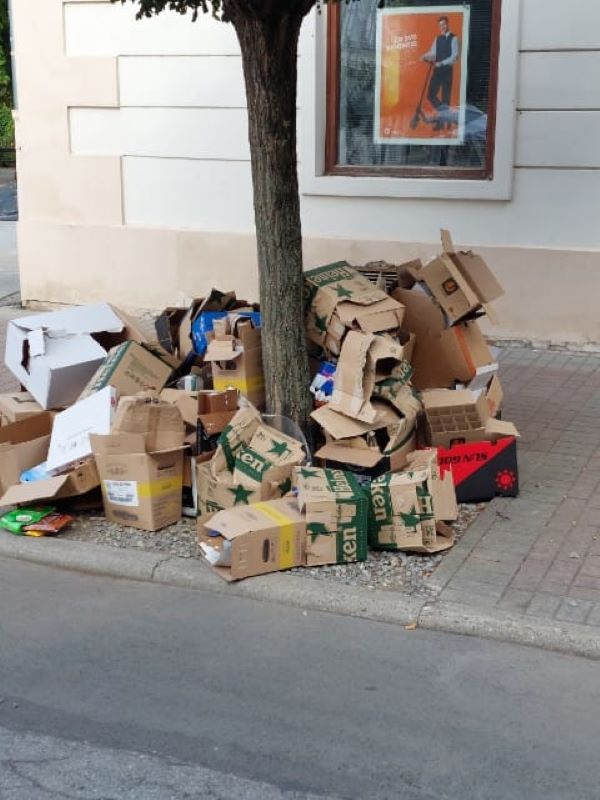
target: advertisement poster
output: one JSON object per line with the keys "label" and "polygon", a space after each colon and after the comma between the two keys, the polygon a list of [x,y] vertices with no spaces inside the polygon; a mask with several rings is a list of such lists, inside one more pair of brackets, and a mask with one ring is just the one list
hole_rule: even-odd
{"label": "advertisement poster", "polygon": [[464,143],[469,23],[469,6],[418,6],[382,9],[378,11],[377,25],[374,141],[378,144],[458,145]]}

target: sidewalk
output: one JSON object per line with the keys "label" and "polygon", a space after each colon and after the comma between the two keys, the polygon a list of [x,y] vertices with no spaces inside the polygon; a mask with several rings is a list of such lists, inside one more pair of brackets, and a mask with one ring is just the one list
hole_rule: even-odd
{"label": "sidewalk", "polygon": [[[11,537],[1,555],[25,558],[81,570],[218,591],[228,591],[245,596],[401,623],[418,621],[420,626],[475,634],[568,650],[568,643],[581,635],[588,640],[572,652],[600,652],[600,577],[600,355],[504,347],[500,355],[500,372],[505,394],[504,418],[515,423],[522,435],[519,445],[521,496],[517,499],[497,499],[491,503],[439,566],[429,581],[438,592],[436,600],[419,600],[391,591],[372,591],[282,574],[226,586],[198,563],[148,553],[70,542],[68,548],[60,541],[23,542]],[[6,321],[20,312],[16,309],[0,308],[0,351],[3,355]],[[18,388],[13,378],[0,364],[0,392]]]}

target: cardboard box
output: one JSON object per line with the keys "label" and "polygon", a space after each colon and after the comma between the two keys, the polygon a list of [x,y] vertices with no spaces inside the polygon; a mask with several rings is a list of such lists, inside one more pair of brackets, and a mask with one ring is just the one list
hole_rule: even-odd
{"label": "cardboard box", "polygon": [[249,443],[237,450],[233,473],[234,482],[252,488],[259,486],[274,468],[301,464],[306,455],[303,446],[296,440],[264,424],[260,424],[256,429]]}
{"label": "cardboard box", "polygon": [[445,312],[452,324],[486,307],[489,303],[503,295],[503,290],[483,259],[471,251],[457,251],[447,230],[442,230],[441,235],[442,239],[443,253],[426,264],[408,269],[416,280],[424,283]]}
{"label": "cardboard box", "polygon": [[409,383],[412,373],[412,367],[405,359],[405,354],[402,346],[387,338],[355,331],[349,331],[344,339],[334,379],[333,393],[329,404],[330,408],[352,418],[368,423],[375,422],[377,412],[370,401],[376,390],[376,384],[379,384],[379,394],[385,393],[391,402],[399,389]]}
{"label": "cardboard box", "polygon": [[52,415],[47,412],[43,412],[0,428],[0,491],[4,494],[12,486],[19,483],[22,472],[46,461],[52,428]]}
{"label": "cardboard box", "polygon": [[168,450],[148,452],[146,436],[142,434],[117,433],[109,436],[94,435],[90,437],[101,482],[105,516],[111,521],[147,531],[156,531],[178,521],[182,514],[183,452],[179,444]]}
{"label": "cardboard box", "polygon": [[236,482],[230,472],[213,472],[213,462],[199,462],[196,467],[196,481],[198,497],[198,514],[201,516],[237,506],[280,498],[290,491],[293,465],[286,465],[272,468],[264,474],[261,484],[249,487]]}
{"label": "cardboard box", "polygon": [[0,394],[0,425],[6,425],[20,421],[43,411],[42,407],[38,404],[30,393],[26,392],[17,392],[13,393]]}
{"label": "cardboard box", "polygon": [[161,346],[169,353],[176,355],[179,351],[179,332],[181,323],[188,310],[187,308],[167,307],[157,318],[155,322],[155,328],[158,340]]}
{"label": "cardboard box", "polygon": [[35,504],[44,501],[51,501],[82,496],[86,495],[98,487],[100,483],[95,461],[90,459],[77,465],[68,473],[55,477],[29,483],[16,483],[9,488],[0,499],[0,506],[23,505]]}
{"label": "cardboard box", "polygon": [[229,389],[224,391],[208,390],[198,393],[197,449],[200,454],[209,453],[216,450],[219,436],[232,421],[238,411],[239,397],[237,389]]}
{"label": "cardboard box", "polygon": [[304,272],[304,277],[307,296],[307,336],[309,340],[321,346],[323,350],[336,356],[340,353],[342,341],[347,331],[353,329],[369,333],[376,333],[394,330],[401,327],[404,311],[403,305],[392,298],[345,262],[339,262]]}
{"label": "cardboard box", "polygon": [[213,388],[219,392],[234,388],[247,398],[256,408],[263,408],[265,404],[265,391],[262,358],[261,329],[254,327],[252,322],[246,318],[232,315],[215,324],[214,332],[208,335],[208,347],[204,357],[205,361],[211,363],[212,369]]}
{"label": "cardboard box", "polygon": [[467,390],[428,390],[422,393],[423,406],[426,414],[428,443],[435,447],[449,448],[456,444],[483,441],[494,441],[505,436],[518,436],[518,432],[512,423],[498,420],[490,416],[490,403],[486,394],[482,392],[477,394]]}
{"label": "cardboard box", "polygon": [[108,386],[112,386],[116,389],[119,396],[135,395],[139,392],[149,390],[160,391],[168,381],[173,371],[173,367],[154,354],[148,347],[133,341],[127,341],[110,350],[105,361],[98,369],[80,395],[80,399],[84,399],[94,393]]}
{"label": "cardboard box", "polygon": [[405,550],[424,553],[436,553],[450,548],[454,542],[452,530],[442,523],[457,519],[458,511],[453,484],[449,473],[442,477],[438,468],[436,451],[419,451],[411,455],[406,472],[384,474],[371,483],[371,496],[372,512],[369,544],[372,548],[386,550]]}
{"label": "cardboard box", "polygon": [[431,388],[454,388],[456,383],[468,384],[476,375],[478,369],[495,363],[495,359],[476,321],[462,322],[448,329],[445,314],[430,296],[417,290],[396,289],[392,295],[405,305],[406,311],[403,327],[415,335],[414,349],[410,360],[414,370],[412,381],[416,388],[421,390]]}
{"label": "cardboard box", "polygon": [[169,403],[150,397],[125,397],[120,400],[114,419],[112,434],[138,434],[144,437],[146,452],[154,452],[166,451],[184,446],[185,434],[185,428],[182,416],[178,408]]}
{"label": "cardboard box", "polygon": [[306,518],[306,566],[366,561],[370,504],[370,497],[352,474],[346,471],[303,467],[294,469],[293,483],[299,508]]}
{"label": "cardboard box", "polygon": [[217,573],[227,581],[233,581],[249,577],[292,568],[303,565],[305,559],[306,525],[304,518],[297,508],[295,498],[290,497],[278,500],[238,507],[219,512],[199,527],[199,546],[204,557]]}
{"label": "cardboard box", "polygon": [[54,420],[47,461],[47,472],[54,476],[68,471],[76,464],[90,457],[92,453],[89,435],[93,433],[106,435],[110,433],[116,407],[117,397],[114,389],[109,386],[85,398],[57,415]]}
{"label": "cardboard box", "polygon": [[9,322],[7,329],[5,363],[8,368],[44,409],[68,407],[75,402],[86,385],[106,356],[106,350],[92,337],[103,332],[122,333],[125,324],[107,303],[93,306],[84,306],[48,313],[18,318]]}
{"label": "cardboard box", "polygon": [[499,437],[494,441],[485,441],[453,445],[450,449],[438,448],[438,458],[441,474],[450,473],[453,479],[458,501],[466,503],[488,501],[496,496],[517,497],[519,492],[519,478],[517,456],[517,440],[515,436]]}

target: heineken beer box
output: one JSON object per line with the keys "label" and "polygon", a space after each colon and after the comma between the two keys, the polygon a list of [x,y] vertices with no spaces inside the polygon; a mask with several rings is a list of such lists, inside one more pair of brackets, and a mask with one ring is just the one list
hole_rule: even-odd
{"label": "heineken beer box", "polygon": [[294,469],[293,482],[299,508],[306,516],[306,566],[313,566],[340,563],[347,563],[366,560],[367,554],[369,499],[367,491],[363,489],[352,474],[342,470],[309,468],[302,467]]}
{"label": "heineken beer box", "polygon": [[345,262],[339,262],[304,272],[306,292],[307,320],[307,335],[309,340],[319,345],[326,351],[337,356],[340,352],[342,340],[348,329],[361,330],[366,333],[374,333],[396,329],[401,326],[404,313],[404,306],[392,298]]}
{"label": "heineken beer box", "polygon": [[424,553],[436,553],[450,548],[454,542],[452,531],[443,523],[456,519],[458,512],[453,484],[447,472],[442,480],[437,463],[437,454],[435,450],[426,450],[409,455],[409,466],[404,472],[388,473],[374,480],[371,485],[371,509],[370,544],[374,549],[391,550],[405,550]]}

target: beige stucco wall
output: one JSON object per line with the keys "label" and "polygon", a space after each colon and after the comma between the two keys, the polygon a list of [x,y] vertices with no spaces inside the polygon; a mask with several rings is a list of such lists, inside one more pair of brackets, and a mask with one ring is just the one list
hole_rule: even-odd
{"label": "beige stucco wall", "polygon": [[[211,98],[177,100],[189,106],[185,120],[211,129],[209,140],[178,143],[178,130],[166,145],[160,132],[174,112],[164,105],[170,85],[132,87],[131,68],[138,58],[147,58],[140,66],[151,68],[168,53],[188,60],[223,57],[229,70],[237,57],[229,33],[209,27],[191,41],[186,20],[163,19],[130,27],[133,7],[110,6],[105,0],[21,0],[13,5],[19,104],[17,123],[20,219],[18,231],[22,292],[25,302],[76,303],[107,299],[132,310],[156,309],[202,295],[209,287],[235,288],[241,296],[256,297],[257,282],[250,185],[238,78],[234,75],[213,93],[226,99],[216,115]],[[507,291],[497,306],[496,336],[573,343],[600,342],[600,325],[594,299],[600,296],[600,238],[596,222],[600,203],[600,152],[595,166],[593,148],[579,147],[587,161],[553,164],[551,146],[544,162],[530,163],[546,145],[535,148],[535,121],[519,125],[514,195],[511,201],[420,200],[302,195],[306,267],[341,259],[356,263],[380,259],[398,261],[435,252],[438,227],[450,226],[461,244],[473,244],[485,255]],[[582,29],[590,30],[589,6],[574,0],[573,13]],[[527,30],[527,13],[535,15],[539,0],[522,0]],[[569,31],[565,33],[588,55],[595,49]],[[149,105],[155,105],[154,117],[138,116]],[[135,104],[135,120],[119,113]],[[157,133],[144,129],[144,119],[152,119]],[[549,49],[562,50],[554,34]],[[535,76],[535,69],[525,64],[525,76]],[[571,123],[562,116],[558,134]],[[100,116],[90,116],[86,110],[104,110]],[[140,139],[140,118],[145,139]]]}

